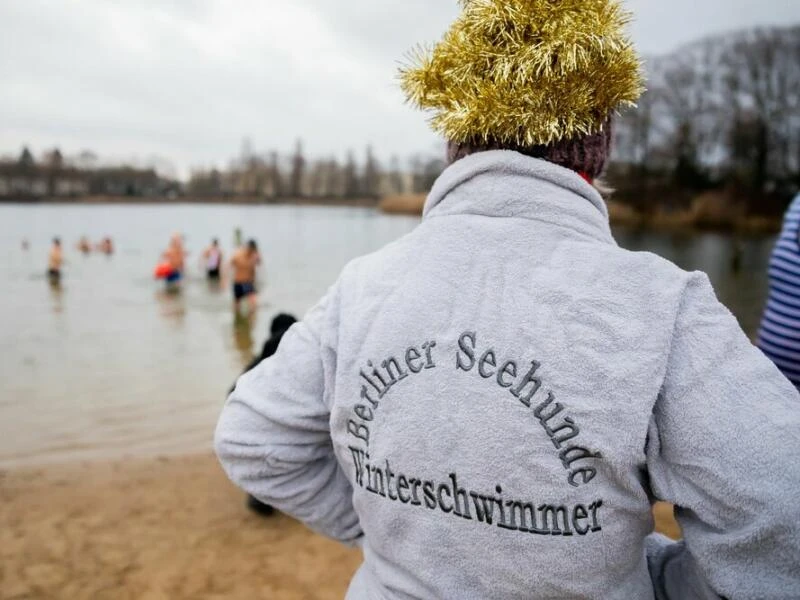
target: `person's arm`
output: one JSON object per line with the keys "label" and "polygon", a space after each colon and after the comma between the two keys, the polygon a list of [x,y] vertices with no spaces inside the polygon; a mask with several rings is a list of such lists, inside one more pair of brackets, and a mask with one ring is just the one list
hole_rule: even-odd
{"label": "person's arm", "polygon": [[330,434],[330,409],[336,357],[332,345],[326,341],[327,300],[323,300],[303,321],[294,325],[284,336],[276,354],[239,379],[221,414],[215,436],[215,448],[223,467],[233,482],[261,501],[297,518],[311,528],[332,538],[347,543],[356,543],[363,533],[352,503],[353,490],[335,457]]}
{"label": "person's arm", "polygon": [[732,314],[717,300],[705,274],[693,274],[688,281],[678,309],[662,390],[655,407],[648,438],[647,458],[651,489],[657,498],[676,504],[676,517],[684,532],[684,542],[670,545],[663,540],[651,540],[649,561],[658,600],[686,600],[722,597],[732,600],[800,598],[800,395],[778,370],[745,336]]}

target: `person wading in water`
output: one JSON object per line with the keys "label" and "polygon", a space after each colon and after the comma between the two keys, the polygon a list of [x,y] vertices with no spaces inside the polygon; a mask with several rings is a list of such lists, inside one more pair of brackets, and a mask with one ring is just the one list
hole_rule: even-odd
{"label": "person wading in water", "polygon": [[[421,224],[404,238],[347,265],[319,303],[285,335],[276,354],[240,379],[220,416],[215,439],[216,452],[230,478],[254,496],[332,538],[363,548],[364,562],[351,583],[347,599],[546,599],[663,600],[800,598],[800,393],[746,337],[735,318],[717,299],[706,274],[686,272],[654,254],[623,251],[612,237],[607,206],[595,186],[609,159],[615,113],[637,101],[643,86],[640,62],[625,31],[630,17],[617,0],[469,0],[443,41],[402,69],[401,81],[411,103],[431,111],[431,124],[448,142],[449,165],[428,194]],[[652,502],[671,502],[686,539],[677,543],[653,533]]]}
{"label": "person wading in water", "polygon": [[56,285],[60,284],[62,275],[61,271],[63,263],[63,252],[60,238],[54,238],[52,244],[48,257],[48,269],[47,273],[49,281],[52,285]]}
{"label": "person wading in water", "polygon": [[165,279],[168,290],[177,290],[182,279],[185,266],[186,252],[184,248],[182,234],[176,233],[171,236],[169,245],[163,254],[163,259],[169,266],[170,270]]}
{"label": "person wading in water", "polygon": [[202,255],[206,272],[207,279],[212,280],[219,280],[221,276],[221,267],[223,260],[223,255],[219,246],[219,241],[215,238],[209,247],[205,249]]}
{"label": "person wading in water", "polygon": [[253,314],[257,306],[257,292],[255,284],[256,272],[261,263],[261,259],[255,239],[250,240],[244,247],[240,247],[234,254],[231,260],[231,264],[233,271],[233,283],[234,311],[239,315],[241,302],[243,298],[247,300],[251,314]]}

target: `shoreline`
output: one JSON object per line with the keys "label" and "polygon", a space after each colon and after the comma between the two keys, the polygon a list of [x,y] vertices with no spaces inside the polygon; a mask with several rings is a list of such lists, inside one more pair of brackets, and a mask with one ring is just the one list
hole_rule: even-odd
{"label": "shoreline", "polygon": [[[80,599],[155,598],[280,598],[284,600],[341,600],[361,559],[361,553],[315,534],[289,517],[280,514],[264,519],[245,509],[245,496],[226,479],[213,454],[199,454],[94,462],[58,464],[0,470],[0,587],[3,599],[38,597]],[[677,533],[669,505],[655,507],[658,529],[675,538]]]}
{"label": "shoreline", "polygon": [[[110,196],[22,198],[0,198],[0,206],[44,206],[48,205],[99,206],[163,206],[186,205],[209,206],[305,206],[367,208],[389,216],[421,217],[427,194],[411,194],[400,196],[391,196],[380,199],[362,198],[347,199],[339,198],[272,198],[239,196],[235,197],[128,197]],[[734,212],[709,215],[690,209],[668,213],[662,211],[647,215],[637,212],[629,206],[612,199],[608,201],[610,223],[614,226],[640,231],[667,232],[711,232],[747,235],[766,235],[780,233],[783,218],[762,216],[745,216]]]}
{"label": "shoreline", "polygon": [[[733,211],[729,212],[719,211],[710,214],[702,210],[703,206],[680,210],[670,213],[658,211],[651,215],[646,215],[635,210],[631,207],[613,199],[606,200],[611,225],[639,231],[668,232],[712,232],[751,235],[759,235],[780,233],[782,226],[782,217],[746,216]],[[426,198],[424,194],[384,197],[378,205],[378,209],[385,214],[394,215],[421,216]]]}

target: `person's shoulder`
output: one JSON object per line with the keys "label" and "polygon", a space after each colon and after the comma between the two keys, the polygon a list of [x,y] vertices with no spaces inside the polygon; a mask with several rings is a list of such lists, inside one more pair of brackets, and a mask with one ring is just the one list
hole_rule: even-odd
{"label": "person's shoulder", "polygon": [[668,278],[675,281],[684,282],[693,276],[695,272],[684,269],[670,260],[660,255],[650,251],[637,251],[624,249],[620,248],[621,254],[629,264],[638,266],[643,271],[650,274]]}
{"label": "person's shoulder", "polygon": [[350,280],[361,277],[367,277],[377,271],[384,272],[388,264],[397,267],[408,266],[409,253],[414,246],[414,237],[419,230],[415,229],[409,233],[373,252],[352,259],[343,269],[340,276],[339,280]]}
{"label": "person's shoulder", "polygon": [[665,294],[671,291],[679,295],[690,281],[700,273],[685,270],[671,261],[653,252],[630,250],[614,245],[593,248],[595,264],[609,270],[615,285],[619,285],[638,294],[649,295],[655,293]]}

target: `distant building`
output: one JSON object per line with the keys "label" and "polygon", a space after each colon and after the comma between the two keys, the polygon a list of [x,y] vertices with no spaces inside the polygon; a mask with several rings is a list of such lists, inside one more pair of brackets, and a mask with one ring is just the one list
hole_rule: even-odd
{"label": "distant building", "polygon": [[25,147],[17,161],[6,161],[0,162],[0,198],[24,200],[36,199],[46,197],[77,197],[86,195],[89,191],[88,178],[87,174],[76,169],[64,166],[62,156],[58,150],[49,153],[44,163],[37,164],[29,150]]}
{"label": "distant building", "polygon": [[94,170],[90,175],[90,191],[91,195],[134,197],[150,197],[160,195],[163,190],[162,181],[154,169],[141,170],[130,167],[111,167]]}
{"label": "distant building", "polygon": [[60,151],[56,149],[47,153],[42,163],[37,163],[29,150],[25,147],[17,161],[0,161],[0,199],[20,201],[31,201],[50,198],[54,199],[79,198],[91,195],[121,197],[158,197],[165,196],[174,197],[181,192],[180,185],[176,182],[161,178],[154,169],[138,169],[131,167],[114,167],[95,169],[80,169],[66,164]]}

